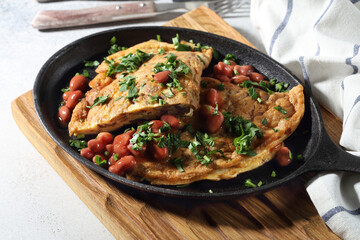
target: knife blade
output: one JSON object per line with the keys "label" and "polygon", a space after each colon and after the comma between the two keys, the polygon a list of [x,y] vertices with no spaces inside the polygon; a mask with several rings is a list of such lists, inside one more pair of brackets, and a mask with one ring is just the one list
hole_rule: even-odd
{"label": "knife blade", "polygon": [[150,18],[167,12],[175,9],[186,8],[194,8],[207,2],[188,2],[166,3],[158,3],[151,1],[142,1],[140,2],[131,2],[108,5],[89,8],[70,10],[44,10],[37,13],[32,22],[32,26],[40,30],[60,28],[89,25],[110,22],[135,19]]}

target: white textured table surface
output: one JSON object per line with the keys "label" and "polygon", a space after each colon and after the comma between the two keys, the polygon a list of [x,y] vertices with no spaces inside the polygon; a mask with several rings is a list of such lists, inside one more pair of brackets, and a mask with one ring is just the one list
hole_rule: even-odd
{"label": "white textured table surface", "polygon": [[[163,15],[163,16],[146,20],[121,22],[93,27],[87,27],[68,30],[41,32],[31,27],[31,20],[37,11],[47,9],[61,9],[109,4],[109,2],[60,2],[48,4],[41,4],[33,0],[0,0],[0,79],[2,88],[0,105],[1,113],[0,121],[1,131],[0,144],[1,150],[0,179],[0,240],[12,239],[112,239],[114,238],[85,205],[71,190],[22,134],[16,125],[11,115],[10,103],[17,97],[31,89],[38,71],[48,58],[61,48],[74,40],[93,33],[117,27],[143,25],[161,25],[179,15],[179,13]],[[225,20],[247,38],[259,49],[263,50],[258,34],[247,17],[224,18]]]}

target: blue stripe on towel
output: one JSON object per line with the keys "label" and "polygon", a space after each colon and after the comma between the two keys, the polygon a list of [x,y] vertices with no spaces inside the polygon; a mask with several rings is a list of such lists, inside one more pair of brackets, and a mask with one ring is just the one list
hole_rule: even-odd
{"label": "blue stripe on towel", "polygon": [[299,60],[301,67],[303,75],[303,76],[305,83],[306,87],[311,91],[311,86],[309,78],[304,62],[304,56],[300,56],[299,59]]}
{"label": "blue stripe on towel", "polygon": [[[319,18],[315,23],[313,27],[314,30],[319,23],[323,17],[325,15],[332,4],[334,0],[331,0],[329,4],[325,10]],[[317,44],[317,51],[315,55],[316,56],[318,56],[320,53],[320,46],[318,42]]]}
{"label": "blue stripe on towel", "polygon": [[292,12],[293,6],[293,0],[288,0],[288,3],[285,17],[278,27],[275,31],[271,40],[270,46],[269,49],[269,54],[271,57],[273,48],[275,42],[282,31],[283,31],[287,24],[289,20],[290,16]]}
{"label": "blue stripe on towel", "polygon": [[353,109],[358,102],[360,102],[360,94],[355,100],[352,106],[351,110],[350,110],[344,123],[344,127],[346,125],[348,118],[350,115]]}
{"label": "blue stripe on towel", "polygon": [[[357,66],[352,64],[352,62],[351,62],[353,58],[357,55],[358,55],[359,51],[360,44],[359,46],[359,44],[355,44],[354,46],[353,55],[352,57],[346,58],[345,63],[350,66],[353,67],[354,70],[352,74],[354,74],[358,73],[358,68]],[[344,80],[343,79],[341,83],[341,87],[344,91]]]}
{"label": "blue stripe on towel", "polygon": [[331,209],[322,216],[322,220],[323,218],[324,222],[326,222],[332,217],[338,213],[344,211],[352,215],[359,215],[360,213],[360,208],[351,211],[351,210],[346,209],[342,206],[338,206]]}

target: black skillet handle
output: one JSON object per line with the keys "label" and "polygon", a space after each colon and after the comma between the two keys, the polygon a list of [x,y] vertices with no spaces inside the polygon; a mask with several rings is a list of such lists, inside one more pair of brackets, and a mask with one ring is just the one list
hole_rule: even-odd
{"label": "black skillet handle", "polygon": [[360,173],[360,157],[358,157],[348,153],[340,148],[331,140],[329,136],[323,128],[323,132],[318,149],[311,158],[306,162],[304,172],[313,171],[326,171],[330,170],[341,171],[346,171]]}

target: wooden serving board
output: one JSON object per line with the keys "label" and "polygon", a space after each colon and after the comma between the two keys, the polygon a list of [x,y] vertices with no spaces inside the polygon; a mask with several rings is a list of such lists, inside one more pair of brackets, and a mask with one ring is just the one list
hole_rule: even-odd
{"label": "wooden serving board", "polygon": [[[296,179],[280,187],[261,195],[232,200],[212,202],[193,200],[173,199],[151,194],[135,191],[110,180],[104,178],[76,161],[55,144],[42,127],[34,110],[31,90],[12,102],[12,110],[14,119],[23,133],[71,188],[117,239],[280,239],[339,239],[336,235],[329,230],[315,209],[304,188],[305,181],[309,176]],[[189,28],[206,31],[225,36],[252,46],[246,39],[212,11],[205,7],[200,7],[169,22],[164,25]],[[341,132],[341,121],[337,119],[330,113],[323,109],[323,115],[326,127],[334,141],[338,143]]]}

